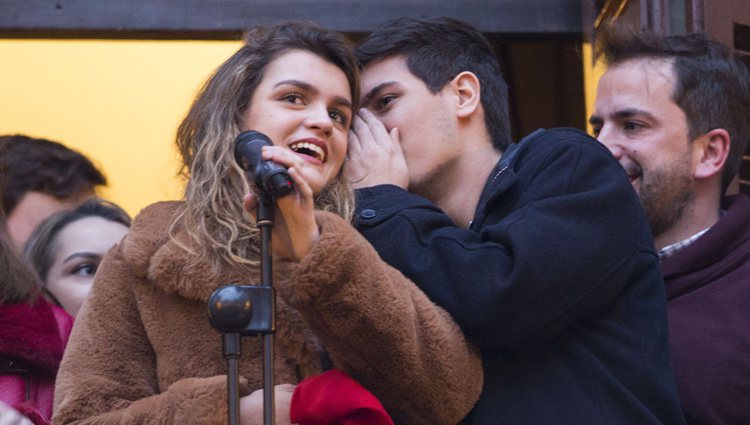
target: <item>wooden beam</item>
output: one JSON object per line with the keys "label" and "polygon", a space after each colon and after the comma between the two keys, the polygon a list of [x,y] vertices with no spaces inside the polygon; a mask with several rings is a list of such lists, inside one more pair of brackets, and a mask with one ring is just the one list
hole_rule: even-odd
{"label": "wooden beam", "polygon": [[233,37],[252,25],[296,19],[312,20],[325,27],[344,32],[355,33],[369,33],[381,23],[400,16],[426,16],[435,15],[450,16],[467,21],[483,32],[503,34],[581,34],[581,2],[572,0],[348,0],[0,0],[0,37],[39,37],[43,36],[84,37],[107,35],[117,38],[136,38],[150,34],[158,38],[214,38]]}

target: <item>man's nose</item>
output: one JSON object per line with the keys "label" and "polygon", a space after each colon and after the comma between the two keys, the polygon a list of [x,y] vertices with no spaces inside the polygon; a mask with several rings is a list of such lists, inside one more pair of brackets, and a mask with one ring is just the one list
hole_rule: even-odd
{"label": "man's nose", "polygon": [[597,136],[597,140],[610,150],[614,157],[619,160],[623,154],[623,150],[619,143],[617,143],[616,139],[614,134],[609,126],[603,126],[600,130]]}

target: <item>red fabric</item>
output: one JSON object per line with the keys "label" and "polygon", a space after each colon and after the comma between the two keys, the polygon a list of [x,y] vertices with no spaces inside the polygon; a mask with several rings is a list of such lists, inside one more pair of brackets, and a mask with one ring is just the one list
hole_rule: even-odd
{"label": "red fabric", "polygon": [[39,411],[37,407],[30,402],[20,402],[11,406],[28,419],[35,425],[49,425],[50,421],[49,416],[45,416]]}
{"label": "red fabric", "polygon": [[[19,374],[0,374],[0,399],[29,418],[37,425],[49,423],[52,411],[55,378],[74,320],[59,307],[53,305],[40,297],[35,303],[0,304],[0,358],[2,362],[17,361],[30,371],[28,378]],[[27,385],[30,399],[26,399]]]}
{"label": "red fabric", "polygon": [[47,373],[56,374],[58,368],[73,325],[73,318],[58,307],[40,297],[33,303],[0,304],[0,355],[21,360],[33,366],[36,371]]}
{"label": "red fabric", "polygon": [[377,398],[366,389],[345,373],[338,370],[333,370],[308,378],[297,385],[292,396],[291,407],[291,421],[300,425],[393,425],[393,422]]}

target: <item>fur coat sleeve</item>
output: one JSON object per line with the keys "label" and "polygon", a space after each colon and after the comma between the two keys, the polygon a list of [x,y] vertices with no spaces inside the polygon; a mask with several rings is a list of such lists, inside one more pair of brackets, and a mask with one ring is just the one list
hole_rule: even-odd
{"label": "fur coat sleeve", "polygon": [[318,212],[316,218],[321,230],[321,239],[296,268],[294,277],[277,286],[280,296],[300,312],[306,322],[330,353],[335,365],[350,374],[377,396],[398,424],[456,424],[470,411],[480,394],[483,382],[481,361],[478,353],[467,341],[450,315],[434,304],[410,281],[399,272],[382,261],[368,242],[350,225],[334,214]]}

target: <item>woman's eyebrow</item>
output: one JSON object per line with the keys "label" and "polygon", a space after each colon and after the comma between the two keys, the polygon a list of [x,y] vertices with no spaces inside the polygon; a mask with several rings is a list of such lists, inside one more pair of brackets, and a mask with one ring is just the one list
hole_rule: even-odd
{"label": "woman's eyebrow", "polygon": [[[276,88],[283,85],[291,85],[299,87],[302,90],[310,93],[313,95],[317,95],[321,92],[316,87],[306,82],[298,80],[292,79],[291,79],[278,82],[272,87]],[[338,105],[352,109],[352,103],[347,99],[343,97],[339,96],[334,96],[334,102]]]}
{"label": "woman's eyebrow", "polygon": [[94,260],[100,258],[100,255],[96,253],[90,252],[76,252],[64,259],[62,263],[64,264],[74,259],[79,258],[84,258]]}

